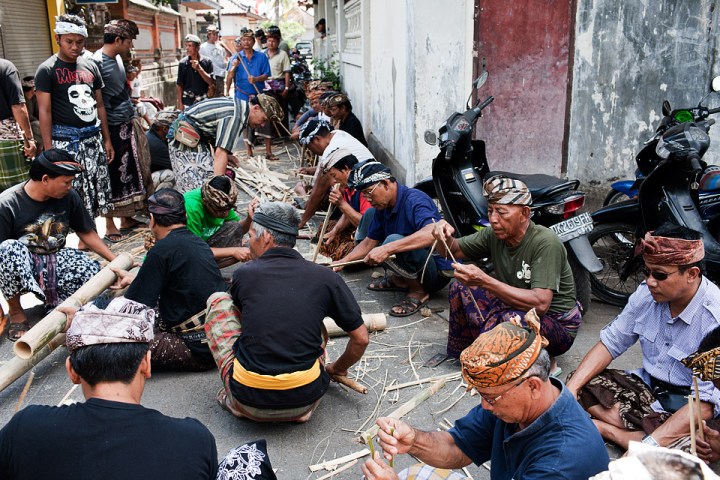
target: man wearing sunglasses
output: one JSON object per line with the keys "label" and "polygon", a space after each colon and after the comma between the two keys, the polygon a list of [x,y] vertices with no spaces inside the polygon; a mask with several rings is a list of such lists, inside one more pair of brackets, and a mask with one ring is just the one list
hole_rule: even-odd
{"label": "man wearing sunglasses", "polygon": [[[720,325],[720,289],[704,276],[704,247],[699,233],[686,228],[666,224],[644,237],[642,248],[646,271],[646,281],[640,285],[618,317],[601,331],[600,340],[587,354],[566,384],[590,415],[604,438],[626,449],[631,440],[662,446],[675,446],[690,434],[687,397],[692,391],[692,371],[680,361],[697,350],[703,338]],[[699,381],[700,413],[705,420],[720,416],[720,391],[710,381]],[[631,371],[607,369],[610,363],[638,341],[642,352],[642,368]]]}
{"label": "man wearing sunglasses", "polygon": [[[411,453],[427,465],[414,465],[409,470],[418,476],[406,477],[400,471],[400,478],[459,479],[447,469],[458,469],[473,463],[480,465],[491,459],[491,478],[496,479],[585,479],[607,469],[609,459],[603,441],[587,416],[559,380],[549,377],[550,359],[546,349],[547,341],[541,334],[538,320],[529,316],[525,319],[529,327],[522,326],[518,316],[478,336],[474,343],[463,351],[460,358],[464,380],[480,394],[481,402],[447,432],[426,432],[418,430],[397,419],[383,417],[377,420],[379,443],[387,460],[398,454]],[[392,469],[378,453],[361,467],[367,480],[399,478]]]}

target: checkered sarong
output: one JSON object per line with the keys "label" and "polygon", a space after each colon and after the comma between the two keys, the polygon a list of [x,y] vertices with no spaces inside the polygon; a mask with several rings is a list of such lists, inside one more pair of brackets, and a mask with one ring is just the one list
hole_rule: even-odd
{"label": "checkered sarong", "polygon": [[30,164],[28,159],[23,155],[23,144],[22,140],[0,140],[0,191],[3,191],[27,179]]}

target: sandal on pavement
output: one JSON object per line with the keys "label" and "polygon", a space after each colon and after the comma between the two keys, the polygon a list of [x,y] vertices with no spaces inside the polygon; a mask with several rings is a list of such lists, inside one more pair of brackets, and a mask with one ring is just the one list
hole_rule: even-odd
{"label": "sandal on pavement", "polygon": [[8,339],[12,342],[16,342],[20,338],[30,329],[30,324],[26,321],[21,322],[10,322],[7,327],[6,335]]}
{"label": "sandal on pavement", "polygon": [[103,238],[104,240],[109,242],[112,244],[118,243],[126,238],[123,234],[119,233],[109,233],[111,234],[106,234]]}
{"label": "sandal on pavement", "polygon": [[[389,313],[390,316],[399,317],[404,317],[409,316],[417,312],[424,306],[429,302],[429,296],[425,300],[421,300],[411,297],[407,297],[399,303],[392,307]],[[396,309],[400,309],[400,312],[395,311]]]}
{"label": "sandal on pavement", "polygon": [[142,222],[133,219],[133,223],[132,223],[128,226],[118,228],[121,234],[126,234],[132,232],[141,227],[145,227],[146,225]]}
{"label": "sandal on pavement", "polygon": [[407,292],[409,288],[405,287],[400,287],[394,284],[390,281],[390,277],[386,276],[374,281],[370,283],[367,287],[368,290],[375,291],[392,291]]}
{"label": "sandal on pavement", "polygon": [[271,161],[279,161],[280,159],[276,155],[270,154],[272,155],[266,155],[265,158],[266,160]]}

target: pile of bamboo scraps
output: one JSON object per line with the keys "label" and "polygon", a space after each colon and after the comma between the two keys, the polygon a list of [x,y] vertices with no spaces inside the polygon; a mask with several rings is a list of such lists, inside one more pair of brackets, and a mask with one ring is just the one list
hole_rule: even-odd
{"label": "pile of bamboo scraps", "polygon": [[235,168],[231,168],[235,174],[235,181],[239,188],[252,197],[258,197],[263,201],[278,201],[285,202],[293,199],[293,192],[291,188],[282,181],[289,179],[288,175],[269,170],[265,160],[259,157],[249,157],[247,161],[243,161],[241,166]]}

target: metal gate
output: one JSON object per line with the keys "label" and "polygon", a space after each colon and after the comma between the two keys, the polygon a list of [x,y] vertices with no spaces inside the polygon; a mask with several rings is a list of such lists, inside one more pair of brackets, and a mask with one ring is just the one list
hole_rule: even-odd
{"label": "metal gate", "polygon": [[47,5],[45,0],[1,0],[0,5],[0,56],[9,60],[17,67],[21,78],[25,76],[34,76],[39,64],[52,55],[51,43],[52,39],[49,27]]}

